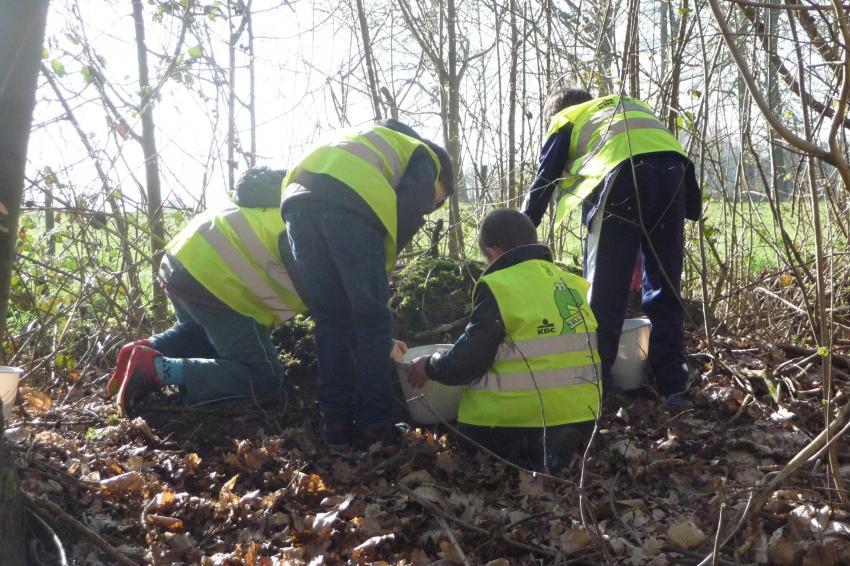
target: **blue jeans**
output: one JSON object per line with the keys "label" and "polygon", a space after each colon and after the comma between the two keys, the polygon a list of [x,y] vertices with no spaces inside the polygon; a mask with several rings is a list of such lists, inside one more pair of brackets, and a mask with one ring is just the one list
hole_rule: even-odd
{"label": "blue jeans", "polygon": [[285,215],[288,236],[296,266],[306,289],[306,302],[315,321],[315,338],[319,371],[318,398],[320,410],[326,419],[353,420],[365,429],[381,427],[392,422],[393,402],[389,362],[392,345],[392,320],[388,305],[388,278],[385,268],[384,231],[356,213],[343,208],[294,202],[288,208]]}
{"label": "blue jeans", "polygon": [[172,328],[151,338],[152,347],[162,353],[167,364],[182,366],[183,384],[181,388],[184,400],[191,405],[222,400],[275,394],[284,382],[284,370],[269,336],[269,329],[259,324],[252,318],[241,315],[220,301],[194,303],[169,294],[178,321]]}
{"label": "blue jeans", "polygon": [[631,278],[637,253],[641,253],[643,261],[642,306],[652,324],[648,353],[649,363],[659,391],[665,395],[680,391],[685,387],[688,375],[684,357],[683,312],[680,295],[684,248],[685,195],[684,164],[676,158],[645,156],[634,158],[634,171],[627,163],[615,178],[608,180],[603,208],[596,213],[589,226],[585,252],[584,272],[591,285],[589,302],[598,323],[598,348],[604,380],[608,380],[617,352]]}

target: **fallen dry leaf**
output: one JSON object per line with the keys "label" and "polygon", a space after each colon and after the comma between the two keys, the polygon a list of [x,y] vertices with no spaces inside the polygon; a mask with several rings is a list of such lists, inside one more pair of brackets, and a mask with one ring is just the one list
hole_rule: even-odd
{"label": "fallen dry leaf", "polygon": [[185,467],[187,476],[193,476],[200,465],[202,460],[196,452],[192,452],[185,455],[183,459],[183,463]]}
{"label": "fallen dry leaf", "polygon": [[49,411],[52,403],[51,397],[46,393],[27,386],[21,386],[18,391],[19,394],[24,400],[23,404],[26,411],[34,414],[41,415]]}
{"label": "fallen dry leaf", "polygon": [[353,549],[351,555],[355,560],[361,560],[367,557],[376,551],[380,546],[393,543],[395,540],[395,534],[390,534],[371,537]]}
{"label": "fallen dry leaf", "polygon": [[670,526],[667,531],[667,538],[671,543],[680,548],[686,550],[694,549],[702,545],[706,538],[706,536],[692,520],[687,520]]}
{"label": "fallen dry leaf", "polygon": [[104,492],[113,497],[123,496],[128,494],[140,492],[144,486],[144,480],[138,472],[132,471],[99,481],[100,487]]}
{"label": "fallen dry leaf", "polygon": [[567,555],[575,553],[587,547],[592,541],[591,536],[586,531],[579,529],[567,529],[559,536],[559,543],[562,551]]}
{"label": "fallen dry leaf", "polygon": [[793,566],[799,563],[800,554],[795,547],[794,543],[789,537],[784,535],[782,527],[772,534],[768,543],[768,558],[771,564],[778,566]]}
{"label": "fallen dry leaf", "polygon": [[155,514],[145,514],[145,520],[147,524],[160,527],[172,532],[181,531],[185,528],[181,519],[172,517]]}
{"label": "fallen dry leaf", "polygon": [[218,505],[222,508],[225,509],[231,508],[237,505],[239,500],[238,496],[232,491],[240,475],[236,474],[222,486],[219,495]]}

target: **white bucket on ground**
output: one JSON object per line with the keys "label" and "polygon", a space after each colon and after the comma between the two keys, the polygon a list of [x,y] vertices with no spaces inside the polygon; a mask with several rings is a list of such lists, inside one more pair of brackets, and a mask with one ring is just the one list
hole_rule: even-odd
{"label": "white bucket on ground", "polygon": [[4,422],[9,419],[16,397],[20,376],[24,373],[21,368],[5,366],[0,366],[0,398],[2,399]]}
{"label": "white bucket on ground", "polygon": [[396,367],[402,390],[411,418],[419,424],[434,424],[443,421],[451,421],[457,418],[462,389],[460,386],[447,386],[430,379],[423,388],[413,388],[407,381],[407,370],[413,360],[417,357],[450,350],[453,345],[437,344],[410,348],[405,354],[402,362],[396,362]]}
{"label": "white bucket on ground", "polygon": [[611,370],[613,384],[620,389],[628,391],[640,388],[643,384],[644,378],[644,369],[647,358],[651,325],[649,318],[639,318],[625,319],[623,325],[616,359]]}

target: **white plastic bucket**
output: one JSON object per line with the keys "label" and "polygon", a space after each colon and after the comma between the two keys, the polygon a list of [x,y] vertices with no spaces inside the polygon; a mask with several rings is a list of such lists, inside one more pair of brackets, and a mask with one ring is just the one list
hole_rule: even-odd
{"label": "white plastic bucket", "polygon": [[21,368],[5,366],[0,366],[0,398],[2,398],[4,421],[7,421],[11,415],[11,412],[15,402],[20,376],[24,373]]}
{"label": "white plastic bucket", "polygon": [[644,380],[644,369],[647,358],[651,325],[649,318],[633,318],[624,320],[616,359],[611,370],[612,381],[615,386],[626,391],[640,388]]}
{"label": "white plastic bucket", "polygon": [[453,345],[437,344],[410,348],[405,354],[402,362],[396,362],[396,367],[402,390],[411,418],[419,424],[434,424],[443,421],[451,421],[457,418],[462,389],[460,386],[448,386],[432,380],[428,381],[423,388],[412,388],[407,379],[407,369],[415,358],[425,355],[448,351]]}

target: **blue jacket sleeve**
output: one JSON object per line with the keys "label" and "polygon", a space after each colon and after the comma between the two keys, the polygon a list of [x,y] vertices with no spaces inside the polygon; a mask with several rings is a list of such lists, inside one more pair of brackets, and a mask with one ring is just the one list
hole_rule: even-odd
{"label": "blue jacket sleeve", "polygon": [[530,190],[523,203],[522,210],[533,222],[535,226],[539,226],[551,200],[554,191],[562,175],[564,168],[567,162],[572,128],[569,124],[556,134],[547,139],[541,151],[537,173]]}

